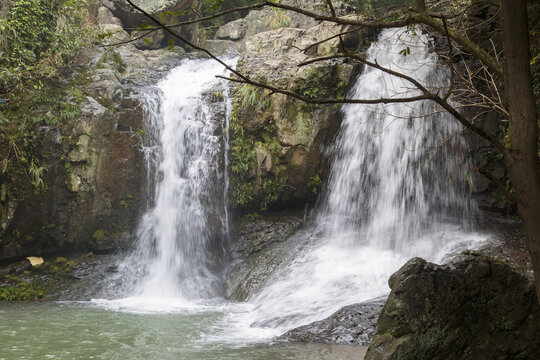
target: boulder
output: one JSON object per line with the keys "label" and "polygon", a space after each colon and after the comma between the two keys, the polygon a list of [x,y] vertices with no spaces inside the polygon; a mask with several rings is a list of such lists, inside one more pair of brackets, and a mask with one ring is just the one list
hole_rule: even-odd
{"label": "boulder", "polygon": [[489,257],[477,252],[465,251],[445,265],[437,265],[416,257],[409,261],[388,280],[392,290],[378,320],[376,333],[366,355],[366,359],[540,359],[540,309],[531,273],[524,273],[511,262],[495,257]]}
{"label": "boulder", "polygon": [[245,19],[239,19],[228,23],[219,28],[216,34],[216,39],[226,40],[230,40],[234,41],[242,39],[245,35],[246,31],[246,23]]}
{"label": "boulder", "polygon": [[[196,0],[157,0],[145,1],[139,0],[133,2],[138,6],[158,20],[162,23],[166,25],[194,19],[198,15],[190,9],[195,5]],[[102,3],[126,28],[139,29],[132,31],[132,38],[140,36],[140,26],[144,24],[151,24],[151,21],[144,15],[129,4],[124,0],[107,0]],[[141,49],[157,49],[166,46],[173,37],[161,30],[153,31],[134,45]],[[176,28],[175,31],[187,40],[196,43],[198,38],[198,25],[196,23]],[[180,46],[185,47],[186,45],[177,40],[174,41]]]}
{"label": "boulder", "polygon": [[106,46],[116,44],[127,42],[131,39],[129,34],[125,31],[123,29],[121,25],[113,24],[102,24],[98,26],[99,34],[101,38],[101,44]]}
{"label": "boulder", "polygon": [[97,16],[97,20],[99,24],[111,24],[115,25],[122,26],[122,24],[121,20],[114,16],[112,12],[106,7],[102,6],[98,8]]}
{"label": "boulder", "polygon": [[164,44],[166,37],[164,30],[151,30],[133,31],[131,34],[132,39],[137,39],[135,42],[135,46],[140,49],[147,50],[152,50],[162,48]]}
{"label": "boulder", "polygon": [[344,307],[329,317],[291,330],[276,339],[280,340],[294,342],[320,343],[329,345],[338,344],[368,346],[375,332],[377,322],[377,318],[385,302],[386,298],[381,298],[347,306]]}

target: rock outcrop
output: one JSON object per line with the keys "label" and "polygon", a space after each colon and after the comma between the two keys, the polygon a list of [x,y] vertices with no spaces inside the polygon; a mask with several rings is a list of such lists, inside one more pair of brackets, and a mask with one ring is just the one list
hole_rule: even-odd
{"label": "rock outcrop", "polygon": [[[101,7],[98,8],[97,15],[97,20],[102,24],[114,24],[130,30],[132,39],[139,39],[133,43],[138,49],[158,49],[167,46],[174,38],[162,29],[156,30],[144,30],[143,24],[152,24],[148,18],[129,4],[124,0],[104,0]],[[162,23],[168,25],[184,21],[192,20],[198,15],[192,9],[196,4],[196,0],[163,0],[139,1],[135,0],[134,3]],[[198,38],[198,24],[195,23],[174,28],[178,34],[190,42],[196,43]],[[186,45],[176,41],[178,45],[183,47]]]}
{"label": "rock outcrop", "polygon": [[233,241],[231,248],[233,263],[226,277],[225,290],[225,297],[243,302],[250,295],[261,289],[268,277],[280,264],[284,263],[288,257],[300,243],[290,239],[293,234],[301,229],[305,221],[301,215],[287,214],[276,214],[258,218],[247,216],[237,222],[233,228]]}
{"label": "rock outcrop", "polygon": [[508,261],[493,257],[488,257],[476,252],[466,251],[445,265],[437,265],[418,258],[412,259],[390,278],[389,283],[392,290],[378,320],[376,332],[365,359],[540,359],[540,309],[531,274],[524,273]]}
{"label": "rock outcrop", "polygon": [[[230,121],[231,153],[231,205],[238,210],[263,210],[282,207],[287,208],[302,206],[315,197],[325,176],[325,167],[323,163],[324,147],[332,141],[339,128],[341,117],[339,106],[309,104],[292,98],[248,85],[238,85],[233,90],[233,108]],[[300,22],[297,26],[304,24],[307,28],[282,26],[289,26],[283,19],[279,28],[262,32],[255,26],[257,18],[265,19],[264,11],[253,11],[245,18],[253,21],[241,20],[226,25],[218,31],[218,38],[228,36],[226,42],[239,37],[243,51],[239,61],[238,70],[249,77],[312,99],[345,97],[351,79],[354,75],[354,66],[338,61],[317,63],[299,67],[302,62],[321,56],[332,54],[341,45],[337,37],[317,45],[309,46],[349,29],[344,26],[326,23]],[[346,45],[359,50],[368,43],[368,32],[353,32],[347,36]],[[259,20],[264,25],[269,21]]]}
{"label": "rock outcrop", "polygon": [[[12,192],[5,191],[0,214],[0,260],[36,254],[46,254],[75,251],[107,251],[127,246],[144,203],[141,197],[145,174],[141,140],[145,132],[144,115],[144,94],[140,88],[155,83],[185,55],[182,49],[168,50],[140,51],[132,43],[111,49],[90,49],[81,57],[79,66],[65,86],[70,90],[62,90],[71,97],[63,101],[66,115],[54,113],[47,108],[47,113],[40,116],[70,116],[68,120],[53,126],[44,126],[40,128],[35,147],[43,167],[43,189],[35,192],[30,190],[16,191],[22,185],[3,183],[4,188],[11,187]],[[118,25],[105,25],[109,29],[113,29],[118,37],[128,37]]]}

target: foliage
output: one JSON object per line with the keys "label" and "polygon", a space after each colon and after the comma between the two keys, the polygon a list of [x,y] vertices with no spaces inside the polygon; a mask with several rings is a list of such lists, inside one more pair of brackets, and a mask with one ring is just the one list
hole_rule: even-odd
{"label": "foliage", "polygon": [[29,184],[36,191],[46,189],[44,178],[47,169],[43,166],[36,145],[40,126],[64,126],[72,122],[79,114],[79,104],[84,97],[77,76],[70,85],[65,84],[64,74],[74,62],[82,48],[93,41],[93,33],[89,27],[89,8],[97,0],[15,0],[2,3],[0,11],[0,98],[4,99],[0,104],[0,161],[3,165],[0,169],[0,175],[7,173],[13,186],[8,191],[10,196],[19,200],[24,198],[25,184]]}
{"label": "foliage", "polygon": [[94,240],[99,243],[103,242],[108,235],[107,231],[102,229],[99,229],[94,232],[93,237]]}
{"label": "foliage", "polygon": [[39,300],[44,298],[46,291],[37,281],[32,281],[28,282],[19,280],[19,277],[14,277],[6,276],[5,279],[7,283],[1,286],[0,287],[0,302],[11,301],[26,301]]}
{"label": "foliage", "polygon": [[307,183],[307,186],[312,192],[315,196],[320,190],[320,188],[322,184],[322,181],[320,175],[320,169],[319,169],[311,176]]}
{"label": "foliage", "polygon": [[89,28],[89,19],[88,9],[96,0],[17,0],[4,5],[0,22],[0,94],[9,94],[17,90],[23,90],[28,87],[38,89],[42,86],[42,80],[47,78],[56,77],[63,68],[73,62],[82,47],[90,43],[93,39],[92,33]]}
{"label": "foliage", "polygon": [[338,68],[334,66],[333,67],[325,66],[318,66],[310,69],[303,78],[298,80],[295,85],[294,91],[308,98],[314,99],[328,97],[343,98],[347,89],[347,85],[344,81],[340,80],[337,72]]}

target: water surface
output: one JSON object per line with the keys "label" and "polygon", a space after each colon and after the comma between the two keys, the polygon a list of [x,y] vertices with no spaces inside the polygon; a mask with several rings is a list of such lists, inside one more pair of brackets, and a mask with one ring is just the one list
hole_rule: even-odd
{"label": "water surface", "polygon": [[361,359],[365,351],[364,347],[342,346],[310,345],[279,343],[219,341],[211,335],[220,330],[215,327],[226,314],[222,311],[217,311],[215,307],[208,306],[208,311],[193,311],[186,308],[184,311],[171,312],[135,313],[102,308],[90,302],[45,302],[41,303],[0,303],[0,336],[1,342],[0,359],[152,359],[281,359]]}

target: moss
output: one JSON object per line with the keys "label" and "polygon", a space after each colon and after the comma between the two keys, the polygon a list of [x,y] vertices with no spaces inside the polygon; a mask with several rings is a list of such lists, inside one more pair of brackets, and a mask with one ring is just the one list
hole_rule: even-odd
{"label": "moss", "polygon": [[335,97],[344,96],[344,92],[346,91],[346,84],[339,79],[337,67],[335,66],[322,66],[318,67],[315,67],[307,71],[305,77],[296,81],[294,88],[294,91],[306,97],[311,98]]}
{"label": "moss", "polygon": [[307,185],[308,189],[315,195],[319,193],[322,182],[320,175],[321,171],[319,168],[309,179],[306,185]]}
{"label": "moss", "polygon": [[99,229],[94,232],[93,237],[94,240],[99,243],[102,243],[108,235],[108,233],[107,231],[102,229]]}
{"label": "moss", "polygon": [[13,301],[31,301],[44,299],[46,293],[46,289],[42,287],[42,285],[36,281],[32,281],[28,282],[24,281],[19,281],[18,278],[13,278],[7,281],[9,282],[0,287],[0,302]]}
{"label": "moss", "polygon": [[121,73],[125,71],[126,66],[119,53],[114,50],[110,49],[103,53],[98,62],[96,66],[98,68],[106,68],[112,66],[114,70],[116,70]]}

